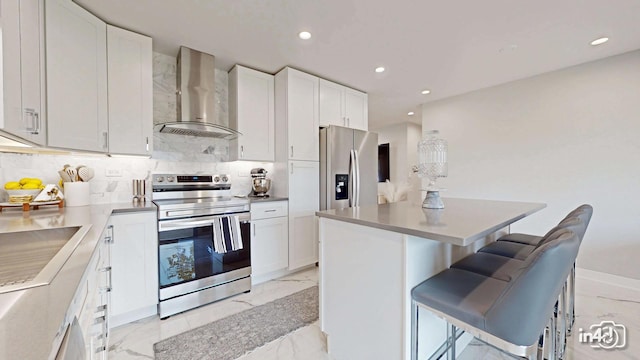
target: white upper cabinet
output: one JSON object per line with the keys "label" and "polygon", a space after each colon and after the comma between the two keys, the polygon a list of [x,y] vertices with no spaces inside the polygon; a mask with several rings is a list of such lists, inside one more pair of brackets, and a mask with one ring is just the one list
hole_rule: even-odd
{"label": "white upper cabinet", "polygon": [[108,148],[106,23],[69,0],[47,0],[45,10],[46,59],[48,142],[48,146],[82,150],[106,152]]}
{"label": "white upper cabinet", "polygon": [[331,125],[346,126],[346,122],[344,114],[344,107],[343,86],[320,78],[319,85],[319,125],[323,127]]}
{"label": "white upper cabinet", "polygon": [[39,145],[46,145],[46,124],[43,109],[44,90],[42,77],[44,72],[42,29],[43,3],[38,0],[1,0],[0,5],[0,28],[2,36],[0,46],[1,61],[2,67],[0,74],[0,128],[6,132]]}
{"label": "white upper cabinet", "polygon": [[230,142],[230,160],[275,161],[275,141],[274,76],[242,66],[237,65],[229,72],[229,118],[230,126],[243,134]]}
{"label": "white upper cabinet", "polygon": [[279,149],[286,152],[286,158],[290,160],[296,160],[319,161],[319,137],[318,133],[319,123],[319,110],[318,106],[319,98],[319,78],[291,68],[285,68],[276,75],[276,120],[280,129],[276,134]]}
{"label": "white upper cabinet", "polygon": [[323,127],[331,125],[341,126],[363,130],[368,130],[368,94],[322,79],[320,79],[319,88],[320,95],[319,106],[319,125]]}
{"label": "white upper cabinet", "polygon": [[107,25],[107,58],[108,80],[108,105],[109,153],[116,154],[151,155],[153,131],[152,74],[152,38],[112,26]]}
{"label": "white upper cabinet", "polygon": [[347,127],[367,131],[368,129],[368,94],[345,87],[344,92],[344,112],[347,123]]}

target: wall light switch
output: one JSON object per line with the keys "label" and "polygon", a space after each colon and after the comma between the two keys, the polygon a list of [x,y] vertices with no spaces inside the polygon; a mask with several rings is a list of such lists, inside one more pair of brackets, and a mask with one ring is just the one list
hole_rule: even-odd
{"label": "wall light switch", "polygon": [[123,175],[122,171],[121,169],[113,168],[111,169],[106,169],[105,172],[105,176],[108,177],[122,177]]}

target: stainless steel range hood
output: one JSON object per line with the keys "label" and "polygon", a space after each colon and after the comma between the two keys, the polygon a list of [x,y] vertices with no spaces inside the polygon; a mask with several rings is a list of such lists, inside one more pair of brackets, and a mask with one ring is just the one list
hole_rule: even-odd
{"label": "stainless steel range hood", "polygon": [[218,123],[215,111],[215,73],[214,69],[215,61],[214,56],[185,47],[181,47],[177,58],[177,122],[166,123],[159,125],[160,132],[194,136],[233,139],[237,137],[240,133],[224,124]]}

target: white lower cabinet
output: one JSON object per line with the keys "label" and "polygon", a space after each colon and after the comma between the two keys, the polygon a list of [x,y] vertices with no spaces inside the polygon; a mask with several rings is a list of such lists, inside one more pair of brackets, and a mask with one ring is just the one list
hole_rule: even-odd
{"label": "white lower cabinet", "polygon": [[317,228],[315,216],[315,212],[319,210],[319,198],[318,194],[319,184],[319,162],[303,161],[289,161],[289,176],[288,180],[289,192],[289,261],[288,270],[294,270],[318,262],[318,249]]}
{"label": "white lower cabinet", "polygon": [[88,266],[73,301],[71,306],[82,306],[77,316],[79,325],[82,332],[86,352],[84,358],[88,360],[106,359],[108,350],[109,321],[111,280],[110,253],[111,228],[107,227],[103,232],[100,241]]}
{"label": "white lower cabinet", "polygon": [[251,203],[252,229],[251,249],[252,279],[252,283],[255,284],[269,280],[279,276],[279,271],[287,269],[288,265],[288,232],[287,201],[272,201],[274,202]]}
{"label": "white lower cabinet", "polygon": [[111,295],[112,306],[109,323],[110,329],[139,319],[157,314],[158,292],[158,259],[157,220],[156,212],[149,212],[121,213],[112,215],[110,221],[113,228],[113,239],[111,245],[112,286]]}

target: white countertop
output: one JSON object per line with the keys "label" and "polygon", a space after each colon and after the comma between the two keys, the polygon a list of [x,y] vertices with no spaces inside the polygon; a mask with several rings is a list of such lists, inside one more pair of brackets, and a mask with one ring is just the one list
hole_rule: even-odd
{"label": "white countertop", "polygon": [[76,207],[67,207],[60,209],[56,207],[44,207],[24,213],[19,210],[3,210],[0,214],[0,232],[4,233],[91,224],[91,228],[81,241],[50,284],[29,289],[0,294],[0,359],[47,359],[55,336],[61,326],[68,308],[110,216],[113,213],[148,211],[156,211],[156,207],[150,202],[140,204],[126,203],[95,205]]}
{"label": "white countertop", "polygon": [[421,208],[421,201],[416,200],[393,203],[323,211],[317,212],[317,216],[381,229],[449,243],[462,246],[466,246],[512,223],[546,207],[544,203],[535,203],[451,198],[443,198],[445,208],[437,210]]}

